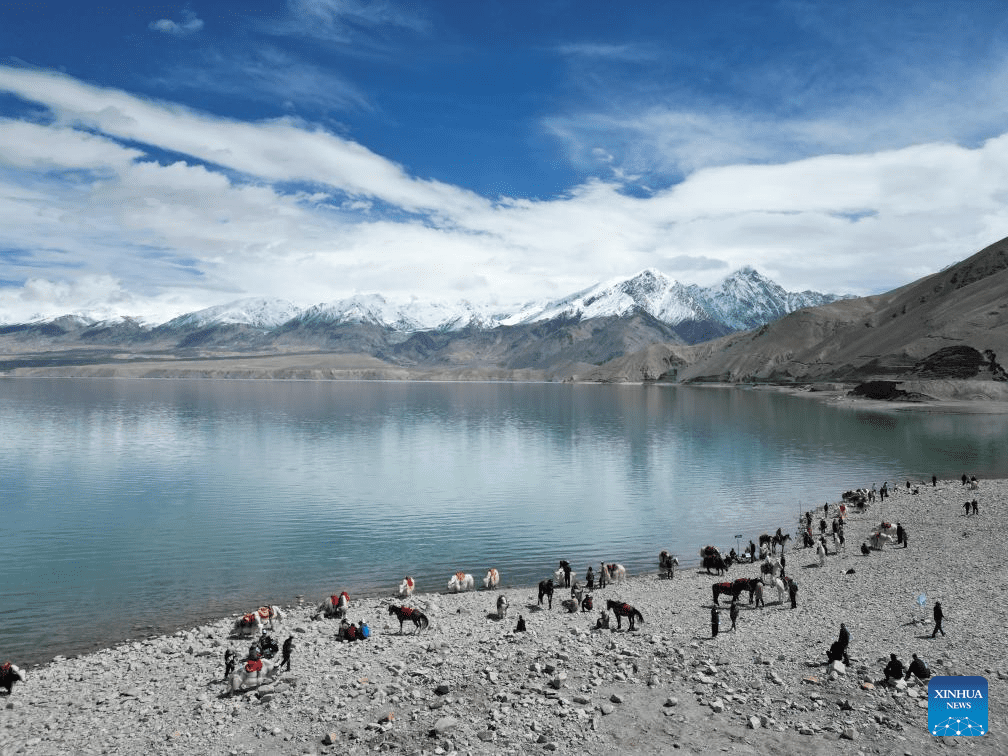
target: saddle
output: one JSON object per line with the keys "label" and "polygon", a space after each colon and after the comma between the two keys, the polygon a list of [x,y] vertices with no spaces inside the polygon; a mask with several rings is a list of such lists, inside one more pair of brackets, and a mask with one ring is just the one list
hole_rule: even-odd
{"label": "saddle", "polygon": [[0,676],[7,675],[11,670],[11,664],[9,661],[0,665]]}
{"label": "saddle", "polygon": [[255,619],[256,617],[255,613],[249,613],[241,616],[241,623],[244,625],[251,625],[255,623]]}
{"label": "saddle", "polygon": [[270,618],[272,612],[271,608],[267,606],[263,606],[258,609],[258,614],[262,619],[266,619]]}
{"label": "saddle", "polygon": [[247,673],[257,673],[262,671],[263,664],[261,660],[250,660],[245,663],[244,668]]}
{"label": "saddle", "polygon": [[456,572],[455,576],[459,583],[463,582],[465,577],[465,573],[461,572]]}
{"label": "saddle", "polygon": [[620,610],[625,616],[634,612],[634,608],[630,605],[624,602],[620,607]]}
{"label": "saddle", "polygon": [[412,617],[414,610],[410,607],[403,606],[398,610],[402,618],[408,619]]}

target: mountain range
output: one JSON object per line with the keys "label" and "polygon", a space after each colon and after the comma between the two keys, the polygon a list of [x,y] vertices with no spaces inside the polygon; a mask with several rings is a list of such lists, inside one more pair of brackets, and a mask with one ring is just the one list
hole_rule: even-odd
{"label": "mountain range", "polygon": [[1008,400],[1008,377],[999,362],[1008,351],[1008,238],[960,262],[890,292],[859,298],[812,292],[790,293],[750,268],[742,268],[711,288],[680,284],[652,268],[629,278],[594,286],[558,300],[527,304],[504,313],[463,303],[391,302],[379,295],[358,296],[302,309],[279,300],[249,299],[188,314],[154,326],[130,318],[102,322],[80,314],[44,321],[0,326],[0,371],[15,374],[250,377],[325,379],[394,379],[772,383],[792,386],[900,381],[916,391],[926,383],[968,381],[946,392]]}

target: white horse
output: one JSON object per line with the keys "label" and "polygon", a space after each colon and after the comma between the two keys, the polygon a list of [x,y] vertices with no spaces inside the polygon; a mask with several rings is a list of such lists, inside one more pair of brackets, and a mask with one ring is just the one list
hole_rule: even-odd
{"label": "white horse", "polygon": [[497,616],[499,620],[505,619],[508,607],[508,601],[504,594],[499,594],[497,601]]}
{"label": "white horse", "polygon": [[450,577],[448,584],[448,592],[459,592],[473,589],[475,584],[473,576],[467,573],[458,572]]}
{"label": "white horse", "polygon": [[500,576],[498,570],[495,568],[490,568],[487,573],[483,581],[485,589],[495,588],[494,589],[498,587],[500,580]]}
{"label": "white horse", "polygon": [[347,592],[343,591],[338,596],[334,594],[329,596],[326,600],[321,603],[311,618],[317,619],[321,616],[328,618],[341,618],[345,616],[349,607],[349,597]]}
{"label": "white horse", "polygon": [[262,633],[264,622],[268,621],[270,629],[274,629],[274,619],[281,621],[284,619],[284,615],[278,606],[274,605],[259,607],[256,611],[244,615],[238,618],[235,622],[233,630],[235,634],[241,635],[254,633],[257,636]]}
{"label": "white horse", "polygon": [[881,550],[885,544],[894,542],[894,538],[883,532],[874,532],[869,539],[872,549]]}
{"label": "white horse", "polygon": [[827,553],[825,548],[823,546],[822,542],[817,543],[816,552],[819,567],[824,567]]}
{"label": "white horse", "polygon": [[624,566],[615,562],[614,564],[607,564],[606,568],[610,582],[614,582],[618,583],[623,582],[626,578],[626,570]]}
{"label": "white horse", "polygon": [[245,688],[255,687],[271,681],[280,671],[280,662],[275,662],[265,659],[250,660],[237,667],[228,682],[231,694]]}
{"label": "white horse", "polygon": [[400,585],[398,591],[399,597],[404,598],[411,597],[415,589],[415,582],[413,578],[409,576],[405,576],[404,580]]}
{"label": "white horse", "polygon": [[780,576],[782,568],[779,560],[775,558],[774,559],[764,558],[761,564],[761,575],[769,575],[773,578],[777,578]]}
{"label": "white horse", "polygon": [[775,577],[773,583],[777,590],[778,596],[778,602],[783,604],[786,591],[784,583],[782,579],[778,577]]}

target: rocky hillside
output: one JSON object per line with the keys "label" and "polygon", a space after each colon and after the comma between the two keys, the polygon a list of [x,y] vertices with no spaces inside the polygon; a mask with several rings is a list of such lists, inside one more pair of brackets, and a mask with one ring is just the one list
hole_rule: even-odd
{"label": "rocky hillside", "polygon": [[[680,380],[745,382],[750,381],[782,382],[900,380],[955,377],[1000,380],[999,363],[1008,353],[1008,239],[1001,240],[954,266],[892,291],[872,297],[833,302],[819,307],[800,310],[752,331],[714,341],[707,355],[696,354],[697,360],[677,373]],[[942,352],[952,346],[960,349]]]}

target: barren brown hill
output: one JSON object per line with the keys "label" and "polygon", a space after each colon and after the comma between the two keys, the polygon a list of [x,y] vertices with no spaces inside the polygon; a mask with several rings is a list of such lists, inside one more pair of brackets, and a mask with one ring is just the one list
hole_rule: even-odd
{"label": "barren brown hill", "polygon": [[[1003,239],[965,260],[935,274],[895,290],[876,296],[842,301],[798,311],[754,331],[728,336],[709,344],[709,354],[696,353],[697,360],[678,372],[680,381],[774,382],[794,383],[838,381],[907,380],[922,379],[919,362],[947,347],[967,347],[983,356],[972,375],[964,373],[944,376],[950,378],[999,380],[997,361],[1008,357],[1008,239]],[[949,350],[931,361],[941,363],[943,354],[964,365],[971,363]]]}

